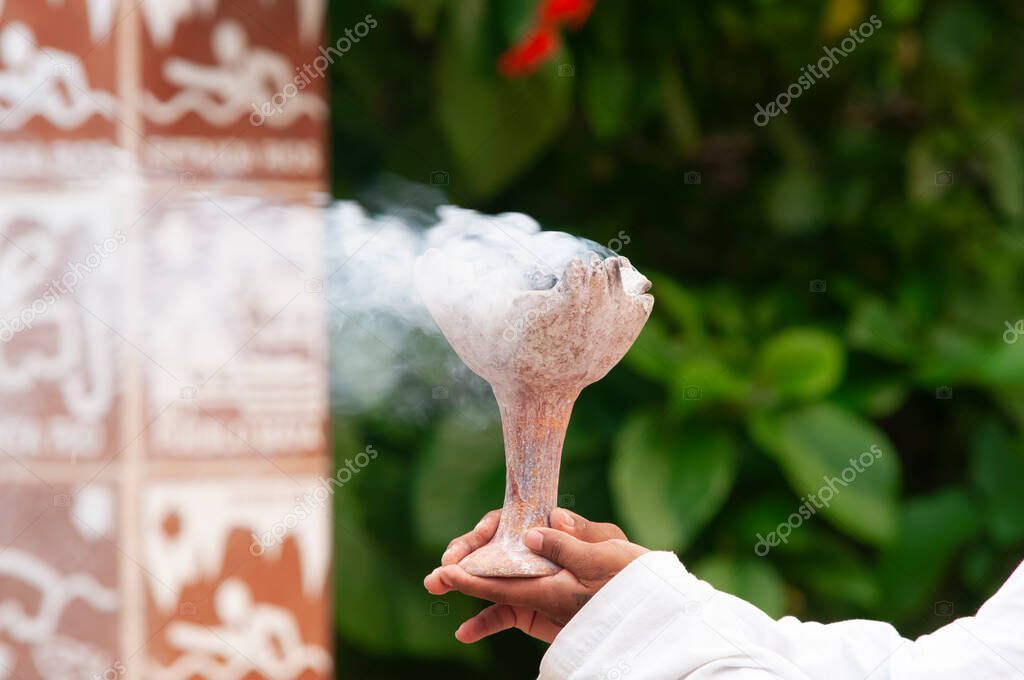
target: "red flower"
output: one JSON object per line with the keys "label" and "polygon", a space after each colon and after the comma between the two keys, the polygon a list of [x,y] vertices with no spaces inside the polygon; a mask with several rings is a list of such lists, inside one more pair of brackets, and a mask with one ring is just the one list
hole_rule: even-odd
{"label": "red flower", "polygon": [[596,0],[540,0],[537,24],[529,34],[500,57],[498,65],[499,72],[506,77],[522,77],[534,72],[557,51],[559,44],[558,27],[563,23],[577,28],[586,21],[594,6]]}
{"label": "red flower", "polygon": [[545,25],[534,30],[519,43],[513,47],[500,57],[498,65],[499,72],[506,77],[518,77],[528,75],[538,68],[558,50],[559,38],[554,28]]}
{"label": "red flower", "polygon": [[589,16],[595,4],[595,0],[545,0],[540,7],[540,20],[542,24],[552,25],[560,23],[567,23],[575,27],[582,25]]}

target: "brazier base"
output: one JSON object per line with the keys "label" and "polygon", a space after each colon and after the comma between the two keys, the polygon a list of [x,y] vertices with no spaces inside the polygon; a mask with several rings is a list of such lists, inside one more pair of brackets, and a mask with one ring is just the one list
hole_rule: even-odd
{"label": "brazier base", "polygon": [[535,577],[551,575],[561,570],[560,566],[526,548],[520,541],[513,539],[496,540],[478,549],[463,559],[459,564],[464,570],[473,575],[484,577]]}

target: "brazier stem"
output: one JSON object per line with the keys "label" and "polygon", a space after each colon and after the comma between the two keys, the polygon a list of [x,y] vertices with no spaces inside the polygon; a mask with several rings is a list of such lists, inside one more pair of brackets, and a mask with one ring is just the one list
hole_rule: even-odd
{"label": "brazier stem", "polygon": [[561,389],[532,389],[518,386],[510,388],[495,387],[494,391],[500,409],[506,456],[506,492],[497,533],[490,543],[467,557],[461,565],[471,573],[489,576],[537,576],[555,573],[560,567],[524,547],[523,538],[531,527],[548,525],[550,512],[557,506],[559,469],[562,448],[571,411],[578,393]]}

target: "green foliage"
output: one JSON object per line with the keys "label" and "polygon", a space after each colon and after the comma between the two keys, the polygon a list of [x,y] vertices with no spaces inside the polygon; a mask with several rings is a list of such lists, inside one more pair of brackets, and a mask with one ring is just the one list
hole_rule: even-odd
{"label": "green foliage", "polygon": [[736,471],[736,446],[728,432],[699,428],[679,428],[649,413],[638,412],[624,425],[616,444],[609,474],[614,497],[628,533],[637,543],[653,548],[672,549],[685,547],[720,508],[732,486]]}
{"label": "green foliage", "polygon": [[844,356],[844,349],[838,340],[829,334],[811,329],[794,329],[787,330],[768,340],[760,350],[756,372],[762,381],[782,397],[810,399],[822,397],[832,391],[842,379]]}
{"label": "green foliage", "polygon": [[[1024,62],[1021,5],[1013,0],[903,0],[598,2],[590,20],[533,77],[509,81],[497,76],[496,58],[524,32],[537,4],[531,0],[361,0],[330,5],[337,32],[372,12],[381,24],[333,66],[332,99],[337,194],[354,196],[384,172],[428,183],[432,171],[448,171],[450,200],[488,212],[526,211],[544,224],[606,243],[626,232],[621,251],[654,281],[655,313],[621,366],[582,393],[573,416],[562,465],[563,503],[596,520],[618,522],[635,541],[676,551],[697,574],[778,614],[828,620],[863,616],[893,621],[911,636],[944,624],[935,604],[949,601],[964,613],[988,596],[1024,553],[1024,339],[1006,330],[1024,317],[1024,99],[1015,65]],[[420,582],[450,538],[471,528],[484,510],[502,503],[503,464],[496,409],[484,390],[453,386],[450,400],[431,400],[439,369],[430,365],[402,387],[415,409],[337,415],[360,432],[347,451],[372,443],[382,454],[337,503],[338,627],[348,655],[373,666],[375,677],[407,677],[428,658],[452,660],[433,668],[446,677],[526,677],[535,672],[541,649],[507,634],[467,650],[450,633],[477,604],[452,596],[450,615],[434,617]],[[873,12],[883,25],[765,127],[754,124],[755,105],[769,102]],[[806,499],[876,449],[880,454],[819,509]],[[793,521],[800,524],[763,558],[754,552],[758,539]],[[489,425],[466,416],[470,408],[491,414]]]}
{"label": "green foliage", "polygon": [[503,497],[505,467],[500,424],[495,422],[491,426],[480,429],[475,427],[457,414],[450,414],[438,424],[433,440],[420,457],[412,486],[413,518],[416,535],[424,546],[439,553],[452,538],[465,532],[468,524],[496,506],[496,500]]}
{"label": "green foliage", "polygon": [[[803,496],[817,495],[824,506],[823,515],[850,534],[872,543],[884,544],[891,541],[895,533],[899,470],[895,448],[883,433],[856,415],[828,403],[821,403],[785,412],[759,415],[752,420],[751,427],[754,439],[775,458],[795,491]],[[824,498],[827,487],[830,496]]]}
{"label": "green foliage", "polygon": [[929,598],[942,578],[956,550],[977,533],[978,524],[975,509],[965,493],[954,489],[946,489],[928,496],[909,500],[902,510],[898,540],[883,554],[879,569],[884,594],[890,616],[901,619],[930,604]]}
{"label": "green foliage", "polygon": [[508,82],[493,78],[495,52],[471,26],[485,8],[484,0],[466,0],[455,6],[454,28],[441,46],[437,71],[436,116],[459,167],[458,174],[480,194],[489,194],[505,184],[538,155],[564,125],[570,111],[571,99],[570,80],[558,77],[556,64],[549,64],[532,78]]}
{"label": "green foliage", "polygon": [[769,564],[754,558],[736,559],[729,557],[715,555],[700,561],[693,567],[693,573],[722,591],[735,595],[754,604],[773,617],[781,617],[785,612],[785,583],[774,568]]}

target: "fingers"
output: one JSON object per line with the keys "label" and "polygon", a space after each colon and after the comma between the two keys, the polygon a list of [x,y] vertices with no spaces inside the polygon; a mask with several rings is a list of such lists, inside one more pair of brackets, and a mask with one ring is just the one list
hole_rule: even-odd
{"label": "fingers", "polygon": [[616,525],[608,523],[593,522],[576,513],[563,508],[556,508],[550,515],[551,527],[572,535],[584,542],[595,543],[607,540],[617,539],[626,540],[624,532]]}
{"label": "fingers", "polygon": [[525,539],[527,547],[568,570],[579,580],[606,580],[629,564],[633,559],[646,552],[646,549],[618,538],[597,543],[589,543],[582,541],[571,535],[554,529],[536,528],[528,532]]}
{"label": "fingers", "polygon": [[562,628],[536,612],[520,607],[500,604],[487,607],[478,614],[464,622],[455,633],[456,638],[463,643],[474,643],[490,635],[512,628],[516,628],[531,636],[550,643]]}
{"label": "fingers", "polygon": [[549,590],[551,577],[527,578],[490,578],[474,576],[456,565],[438,567],[423,583],[431,594],[439,595],[455,590],[471,596],[497,603],[541,609],[551,594]]}
{"label": "fingers", "polygon": [[493,510],[484,516],[472,531],[451,541],[442,556],[441,561],[442,565],[456,564],[469,554],[490,541],[497,529],[501,510]]}
{"label": "fingers", "polygon": [[425,577],[423,584],[426,590],[433,595],[444,595],[454,589],[450,582],[445,580],[442,576],[443,567],[438,567]]}
{"label": "fingers", "polygon": [[[619,527],[610,523],[592,522],[574,512],[558,507],[551,513],[550,520],[552,527],[568,533],[585,542],[594,543],[614,539],[626,540],[626,536]],[[442,556],[441,565],[456,564],[469,554],[490,542],[496,532],[501,514],[501,510],[493,510],[485,515],[472,531],[451,541]]]}

